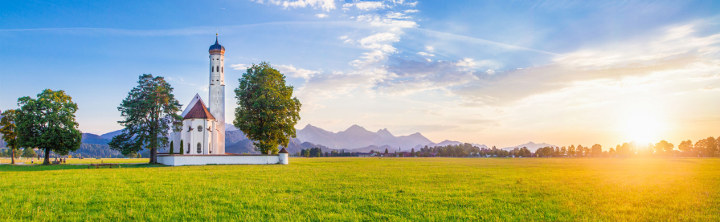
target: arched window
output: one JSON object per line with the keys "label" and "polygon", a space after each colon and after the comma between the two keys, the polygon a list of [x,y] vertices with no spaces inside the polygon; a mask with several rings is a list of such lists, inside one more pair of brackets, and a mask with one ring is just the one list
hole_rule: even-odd
{"label": "arched window", "polygon": [[188,147],[186,151],[187,154],[189,154],[191,145],[192,144],[188,143],[187,146]]}
{"label": "arched window", "polygon": [[221,67],[222,72],[224,73],[224,67],[225,66]]}
{"label": "arched window", "polygon": [[220,68],[221,67],[217,66],[216,67],[217,72],[220,72]]}
{"label": "arched window", "polygon": [[202,145],[203,144],[199,143],[197,145],[197,153],[201,153],[202,151]]}
{"label": "arched window", "polygon": [[188,132],[191,132],[192,130],[192,126],[189,126],[188,128]]}
{"label": "arched window", "polygon": [[203,129],[202,126],[198,126],[197,129],[199,132],[202,132]]}

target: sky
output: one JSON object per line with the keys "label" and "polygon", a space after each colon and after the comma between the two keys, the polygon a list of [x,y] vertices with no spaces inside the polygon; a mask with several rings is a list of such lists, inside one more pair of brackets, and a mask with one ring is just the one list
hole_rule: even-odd
{"label": "sky", "polygon": [[236,102],[233,91],[247,66],[266,61],[286,75],[302,105],[298,129],[310,124],[332,131],[341,131],[356,123],[372,131],[385,128],[397,136],[419,132],[437,143],[446,139],[504,147],[532,141],[561,145],[598,143],[606,147],[629,141],[645,143],[666,139],[677,145],[681,140],[720,136],[720,1],[424,1],[420,0],[356,1],[310,0],[194,1],[0,1],[0,110],[17,108],[17,98],[24,96],[35,96],[44,89],[65,90],[78,105],[77,119],[83,132],[100,134],[120,129],[118,106],[143,72],[163,76],[170,82],[180,103],[186,105],[197,92],[207,101],[209,63],[207,51],[218,32],[220,42],[226,49],[226,119],[231,123]]}

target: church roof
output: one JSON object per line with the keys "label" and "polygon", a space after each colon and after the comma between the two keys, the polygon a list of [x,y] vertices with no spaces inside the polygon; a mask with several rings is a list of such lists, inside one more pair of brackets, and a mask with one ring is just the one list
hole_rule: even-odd
{"label": "church roof", "polygon": [[288,151],[284,148],[283,148],[278,152],[281,153],[288,153]]}
{"label": "church roof", "polygon": [[210,54],[224,54],[225,50],[225,48],[221,45],[218,42],[218,35],[216,32],[216,42],[212,45],[210,46],[209,51]]}
{"label": "church roof", "polygon": [[184,114],[183,119],[212,119],[214,120],[215,118],[208,110],[205,105],[202,99],[198,99],[195,103],[193,107],[189,109],[185,115]]}

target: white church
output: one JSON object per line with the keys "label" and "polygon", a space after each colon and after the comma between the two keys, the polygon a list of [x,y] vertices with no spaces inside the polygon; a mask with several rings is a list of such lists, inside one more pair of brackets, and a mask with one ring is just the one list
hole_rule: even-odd
{"label": "white church", "polygon": [[[225,48],[219,44],[216,33],[216,41],[209,49],[210,68],[209,73],[209,104],[206,104],[197,93],[180,116],[183,118],[181,131],[171,133],[171,138],[174,144],[173,153],[166,153],[158,155],[158,162],[165,165],[179,166],[184,165],[231,164],[288,164],[288,153],[284,148],[276,155],[264,155],[234,154],[225,152],[225,87],[224,60]],[[183,148],[181,154],[180,143]]]}

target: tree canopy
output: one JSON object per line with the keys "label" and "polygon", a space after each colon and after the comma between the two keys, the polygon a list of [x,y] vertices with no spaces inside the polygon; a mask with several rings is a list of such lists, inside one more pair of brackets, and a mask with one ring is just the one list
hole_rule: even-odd
{"label": "tree canopy", "polygon": [[119,151],[124,155],[128,155],[132,153],[138,153],[144,148],[150,149],[150,163],[157,163],[157,148],[161,146],[166,146],[169,140],[168,136],[171,129],[175,131],[179,131],[181,126],[181,116],[176,113],[181,110],[181,106],[172,93],[173,89],[161,76],[154,77],[150,74],[144,74],[139,77],[137,86],[132,89],[118,107],[124,120],[118,121],[124,128],[120,134],[112,138],[109,144],[111,148]]}
{"label": "tree canopy", "polygon": [[4,141],[6,141],[7,146],[11,151],[11,164],[14,164],[15,151],[17,150],[17,134],[16,130],[17,128],[15,123],[16,115],[16,110],[10,109],[2,112],[2,117],[0,120],[0,132]]}
{"label": "tree canopy", "polygon": [[295,125],[300,118],[299,113],[301,107],[301,103],[296,97],[292,97],[294,87],[286,85],[285,76],[277,70],[273,68],[266,62],[250,66],[239,80],[239,87],[235,91],[238,106],[235,111],[235,119],[233,124],[247,135],[249,139],[253,140],[256,147],[262,154],[277,154],[279,145],[287,147],[289,139],[296,136]]}
{"label": "tree canopy", "polygon": [[50,150],[62,155],[66,155],[71,151],[77,150],[81,144],[81,132],[78,128],[78,124],[75,119],[75,113],[78,109],[77,104],[73,102],[71,97],[62,90],[56,91],[47,89],[37,95],[37,100],[30,97],[22,97],[18,99],[18,104],[20,108],[17,112],[16,122],[18,137],[18,146],[23,147],[37,147],[45,150],[44,160],[43,164],[50,164],[49,160]]}

